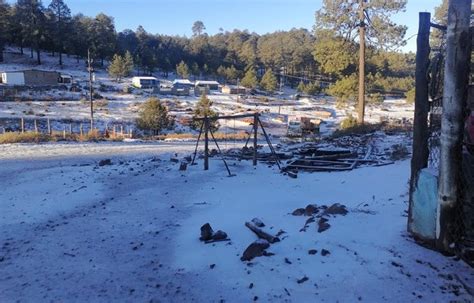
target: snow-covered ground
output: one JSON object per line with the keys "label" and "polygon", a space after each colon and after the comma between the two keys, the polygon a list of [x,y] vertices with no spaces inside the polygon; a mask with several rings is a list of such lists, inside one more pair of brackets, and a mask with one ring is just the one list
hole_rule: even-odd
{"label": "snow-covered ground", "polygon": [[[232,171],[237,176],[228,178],[221,161],[212,158],[209,172],[202,171],[202,160],[185,171],[179,171],[179,164],[169,160],[172,156],[181,160],[193,150],[192,144],[182,143],[109,143],[22,145],[0,145],[0,301],[5,302],[245,302],[253,301],[268,302],[472,302],[474,298],[465,289],[474,286],[474,274],[471,268],[461,261],[441,255],[415,244],[406,232],[407,188],[409,173],[409,160],[400,161],[390,166],[366,168],[337,173],[300,173],[296,180],[282,174],[275,168],[260,163],[255,170],[248,162],[230,161]],[[240,258],[245,248],[258,238],[243,224],[257,216],[266,224],[265,230],[273,235],[282,229],[281,241],[271,245],[267,251],[275,255],[258,257],[249,262],[242,262]],[[330,228],[322,233],[317,233],[317,222],[308,224],[306,231],[300,231],[309,217],[291,215],[294,210],[310,204],[330,206],[335,203],[345,204],[349,212],[345,215],[328,216]],[[221,229],[228,233],[231,241],[208,244],[199,241],[200,227],[209,222],[215,230]],[[98,161],[107,158],[112,159],[112,165],[98,166]]]}

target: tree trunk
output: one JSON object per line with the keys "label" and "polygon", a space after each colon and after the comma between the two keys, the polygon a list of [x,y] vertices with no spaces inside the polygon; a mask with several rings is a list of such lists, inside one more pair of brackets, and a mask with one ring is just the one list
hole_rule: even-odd
{"label": "tree trunk", "polygon": [[23,45],[20,45],[20,51],[21,55],[24,55],[24,52]]}
{"label": "tree trunk", "polygon": [[37,64],[40,65],[41,65],[41,61],[40,50],[38,47],[36,51],[37,57]]}
{"label": "tree trunk", "polygon": [[443,100],[443,108],[441,128],[441,136],[440,159],[437,220],[437,246],[441,251],[451,252],[453,248],[452,244],[456,244],[461,238],[461,234],[454,234],[459,214],[455,214],[461,200],[463,188],[461,183],[462,161],[462,145],[464,129],[464,112],[467,101],[471,47],[469,30],[471,10],[471,0],[449,1],[448,15],[447,40]]}
{"label": "tree trunk", "polygon": [[59,55],[59,65],[62,66],[63,64],[62,57],[62,53],[60,50]]}

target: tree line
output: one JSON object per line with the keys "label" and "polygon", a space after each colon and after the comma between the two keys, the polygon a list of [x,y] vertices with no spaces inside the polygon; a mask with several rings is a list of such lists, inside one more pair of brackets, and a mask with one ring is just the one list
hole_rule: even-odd
{"label": "tree line", "polygon": [[[37,63],[41,65],[41,50],[47,51],[58,57],[58,63],[62,64],[64,54],[75,57],[79,60],[86,58],[88,49],[99,65],[108,60],[113,61],[115,55],[133,60],[135,74],[150,75],[160,71],[165,77],[171,72],[176,72],[183,77],[212,78],[231,83],[239,83],[252,88],[259,86],[267,90],[275,90],[282,74],[286,83],[305,92],[317,92],[323,81],[331,84],[328,92],[342,99],[353,99],[354,86],[357,82],[356,74],[357,40],[352,34],[357,25],[356,10],[350,4],[355,1],[337,0],[323,0],[323,6],[316,14],[315,30],[294,29],[261,35],[246,30],[220,31],[213,35],[207,34],[204,23],[200,21],[193,22],[191,37],[149,33],[141,25],[135,30],[116,31],[114,18],[101,13],[94,17],[77,14],[73,15],[64,0],[53,0],[46,6],[39,0],[19,0],[10,5],[4,0],[0,0],[0,49],[9,44],[18,46],[22,53],[29,48],[32,58],[35,52]],[[401,53],[397,49],[404,41],[405,28],[390,21],[389,15],[405,8],[406,1],[372,0],[367,12],[371,12],[371,29],[368,36],[372,41],[367,52],[368,92],[405,92],[413,87],[414,55]],[[4,57],[0,55],[0,63]]]}

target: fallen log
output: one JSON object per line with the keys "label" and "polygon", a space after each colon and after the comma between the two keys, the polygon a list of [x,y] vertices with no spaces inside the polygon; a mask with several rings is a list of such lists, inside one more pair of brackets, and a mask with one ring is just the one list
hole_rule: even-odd
{"label": "fallen log", "polygon": [[270,243],[275,243],[280,241],[280,239],[265,232],[253,224],[249,222],[246,222],[245,225],[247,227],[253,232],[260,238],[266,240]]}

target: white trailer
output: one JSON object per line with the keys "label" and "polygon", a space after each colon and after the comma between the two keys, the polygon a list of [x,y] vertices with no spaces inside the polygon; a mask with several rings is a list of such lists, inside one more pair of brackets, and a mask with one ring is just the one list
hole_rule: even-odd
{"label": "white trailer", "polygon": [[1,79],[3,84],[10,85],[25,85],[25,79],[24,74],[23,72],[15,71],[13,72],[2,72],[1,75]]}

